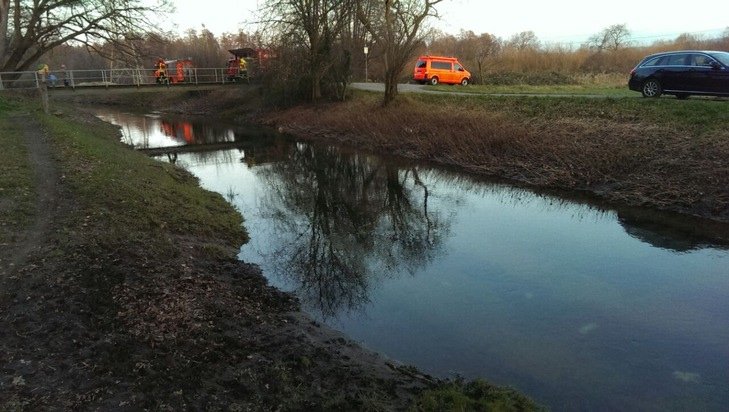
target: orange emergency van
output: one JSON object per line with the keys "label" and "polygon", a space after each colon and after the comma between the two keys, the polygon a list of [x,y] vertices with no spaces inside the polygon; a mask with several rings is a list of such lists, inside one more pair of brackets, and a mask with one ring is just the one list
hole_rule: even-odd
{"label": "orange emergency van", "polygon": [[460,84],[464,86],[468,85],[471,80],[471,73],[465,69],[456,57],[432,56],[427,55],[419,57],[416,63],[413,76],[413,80],[418,83],[436,85],[440,83],[449,84]]}

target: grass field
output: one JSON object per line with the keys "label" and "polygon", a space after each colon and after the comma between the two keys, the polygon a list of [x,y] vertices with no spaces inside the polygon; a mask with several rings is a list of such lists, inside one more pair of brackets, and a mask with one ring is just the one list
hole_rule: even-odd
{"label": "grass field", "polygon": [[576,84],[574,85],[469,85],[466,87],[446,85],[439,85],[431,88],[432,90],[445,91],[456,91],[462,93],[487,94],[513,94],[536,95],[582,95],[599,96],[622,97],[636,97],[641,95],[639,93],[628,90],[627,86],[593,85],[582,85]]}

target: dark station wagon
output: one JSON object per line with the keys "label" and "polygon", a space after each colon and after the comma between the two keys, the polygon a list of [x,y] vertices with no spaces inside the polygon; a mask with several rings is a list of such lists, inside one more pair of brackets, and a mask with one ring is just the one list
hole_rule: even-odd
{"label": "dark station wagon", "polygon": [[653,54],[643,59],[631,72],[628,85],[630,90],[639,91],[645,97],[659,97],[663,94],[671,94],[680,99],[693,95],[729,96],[729,52],[719,51],[698,51],[688,50]]}

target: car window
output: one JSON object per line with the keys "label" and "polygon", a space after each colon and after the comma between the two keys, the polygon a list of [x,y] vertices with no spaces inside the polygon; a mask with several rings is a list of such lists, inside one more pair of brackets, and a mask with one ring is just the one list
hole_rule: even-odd
{"label": "car window", "polygon": [[696,66],[710,67],[713,60],[708,56],[701,54],[691,54],[690,59],[691,65]]}
{"label": "car window", "polygon": [[416,68],[425,68],[426,66],[426,62],[422,60],[418,60],[416,64]]}
{"label": "car window", "polygon": [[644,62],[642,66],[655,66],[659,64],[657,63],[661,60],[662,56],[657,56],[652,58],[651,58]]}
{"label": "car window", "polygon": [[667,60],[664,64],[664,65],[675,66],[688,65],[691,63],[687,61],[688,54],[676,54],[674,55],[669,55]]}
{"label": "car window", "polygon": [[454,66],[454,69],[457,71],[463,71],[464,69],[461,65],[456,63]]}

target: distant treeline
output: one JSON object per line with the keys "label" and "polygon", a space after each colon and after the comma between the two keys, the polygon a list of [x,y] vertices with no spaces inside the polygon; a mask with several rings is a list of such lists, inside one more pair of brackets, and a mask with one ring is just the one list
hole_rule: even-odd
{"label": "distant treeline", "polygon": [[[502,39],[488,33],[478,35],[470,31],[463,31],[457,35],[439,33],[431,34],[414,55],[413,62],[419,54],[427,54],[456,56],[473,73],[474,83],[493,84],[530,83],[535,84],[561,84],[574,82],[600,74],[627,74],[641,58],[650,53],[669,50],[688,49],[729,50],[729,28],[717,37],[705,37],[689,34],[682,34],[672,40],[660,40],[648,45],[632,45],[624,25],[608,27],[579,47],[543,43],[531,32],[520,33],[508,39]],[[152,35],[134,41],[135,55],[116,53],[111,46],[100,45],[96,51],[84,47],[62,46],[46,56],[52,68],[64,64],[70,69],[98,69],[116,67],[152,67],[155,60],[160,57],[167,59],[191,58],[197,67],[224,67],[229,56],[228,49],[246,47],[275,49],[290,46],[264,44],[259,34],[243,32],[216,36],[205,28],[200,31],[190,30],[183,36],[167,35]],[[365,76],[364,50],[351,50],[350,77],[352,81],[363,81]],[[367,59],[369,81],[377,81],[381,76],[382,66],[381,55],[376,46],[370,46]],[[608,44],[599,41],[620,30],[618,40]],[[407,81],[411,73],[406,69],[401,80]]]}
{"label": "distant treeline", "polygon": [[600,74],[619,74],[627,76],[630,70],[646,55],[657,52],[682,49],[729,50],[729,27],[717,37],[705,37],[689,34],[682,34],[672,40],[660,40],[647,45],[636,45],[631,40],[631,34],[625,25],[614,25],[603,30],[578,47],[556,44],[544,44],[531,32],[522,32],[505,40],[486,33],[477,35],[469,31],[462,31],[459,35],[438,34],[422,49],[422,53],[450,55],[456,56],[474,74],[474,83],[489,84],[511,84],[518,82],[537,84],[560,84],[598,78]]}

